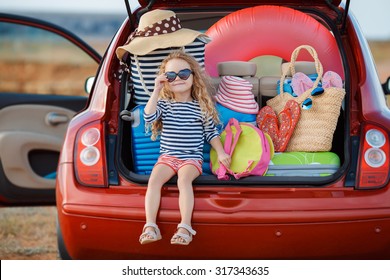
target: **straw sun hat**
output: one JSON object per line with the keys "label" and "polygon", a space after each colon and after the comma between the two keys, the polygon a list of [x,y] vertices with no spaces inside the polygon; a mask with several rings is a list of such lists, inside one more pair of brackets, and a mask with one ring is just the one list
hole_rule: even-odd
{"label": "straw sun hat", "polygon": [[259,110],[259,107],[253,96],[252,89],[253,85],[245,79],[239,77],[233,76],[223,76],[218,88],[217,92],[216,97],[217,102],[226,107],[232,110],[243,113],[252,114],[257,114]]}
{"label": "straw sun hat", "polygon": [[209,41],[208,36],[200,32],[190,29],[182,28],[179,18],[177,18],[175,13],[169,10],[161,10],[157,9],[146,13],[141,16],[138,28],[131,35],[128,41],[124,46],[118,47],[116,53],[119,59],[127,52],[136,55],[145,55],[157,49],[162,49],[170,47],[181,47],[193,42],[196,38],[201,37],[205,39],[205,42]]}

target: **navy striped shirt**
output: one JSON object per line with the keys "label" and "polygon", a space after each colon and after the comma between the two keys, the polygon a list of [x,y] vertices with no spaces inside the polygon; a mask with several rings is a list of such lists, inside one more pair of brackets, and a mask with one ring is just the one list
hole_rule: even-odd
{"label": "navy striped shirt", "polygon": [[159,100],[157,104],[157,109],[155,113],[151,114],[144,113],[145,123],[151,123],[161,118],[163,125],[160,142],[160,154],[167,154],[182,159],[188,159],[203,160],[203,149],[204,141],[210,142],[214,138],[220,136],[211,116],[207,118],[204,117],[201,111],[198,101],[183,102],[179,102],[164,100]]}
{"label": "navy striped shirt", "polygon": [[[171,52],[179,50],[181,48],[175,47],[176,48],[158,49],[148,54],[140,56],[136,56],[130,53],[131,61],[131,74],[132,80],[134,87],[134,98],[135,104],[145,105],[149,99],[150,95],[153,91],[154,87],[154,81],[157,75],[160,66],[162,62]],[[204,67],[204,62],[205,42],[201,41],[200,39],[196,39],[195,41],[183,47],[186,53],[191,55],[195,58],[202,68]],[[143,86],[142,80],[145,82]],[[145,86],[147,90],[143,87]]]}

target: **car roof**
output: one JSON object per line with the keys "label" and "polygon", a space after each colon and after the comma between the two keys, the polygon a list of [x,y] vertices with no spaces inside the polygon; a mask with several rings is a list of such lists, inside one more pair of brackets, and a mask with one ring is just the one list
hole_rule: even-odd
{"label": "car roof", "polygon": [[[151,2],[155,2],[151,5],[155,8],[160,7],[174,6],[175,2],[181,7],[195,7],[228,6],[230,7],[235,6],[243,6],[264,5],[262,4],[271,5],[289,5],[312,6],[329,6],[328,1],[326,0],[247,0],[243,1],[237,0],[212,0],[214,1],[206,0],[172,0],[174,1],[158,0],[153,1],[147,0],[139,0],[139,3],[144,7]],[[334,0],[329,2],[334,6],[339,6],[342,0]]]}

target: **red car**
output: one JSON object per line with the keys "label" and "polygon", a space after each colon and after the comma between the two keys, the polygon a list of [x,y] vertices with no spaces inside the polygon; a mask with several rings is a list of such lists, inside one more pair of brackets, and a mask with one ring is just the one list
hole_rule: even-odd
{"label": "red car", "polygon": [[[317,0],[313,1],[216,1],[174,1],[142,1],[142,8],[130,13],[111,42],[100,64],[86,108],[72,118],[67,129],[58,165],[56,185],[56,201],[58,212],[58,238],[61,257],[75,259],[390,259],[390,219],[389,146],[390,112],[383,97],[389,86],[380,84],[368,45],[356,20],[349,11],[350,2]],[[218,63],[255,60],[258,70],[251,78],[258,91],[254,94],[261,108],[276,95],[277,82],[280,78],[280,72],[271,75],[262,71],[277,66],[278,71],[283,61],[289,61],[293,50],[300,45],[311,45],[316,49],[325,71],[336,71],[342,79],[346,94],[341,107],[330,152],[338,157],[336,166],[314,162],[294,165],[294,169],[279,173],[257,176],[221,181],[214,175],[205,173],[194,181],[195,206],[192,222],[198,233],[190,245],[183,248],[172,247],[167,238],[149,245],[140,245],[138,239],[145,222],[144,201],[150,170],[140,164],[134,128],[137,121],[135,93],[137,89],[130,57],[124,55],[123,60],[129,67],[124,67],[117,55],[117,48],[125,45],[143,13],[156,9],[166,9],[174,11],[185,27],[205,32],[213,40],[205,46],[204,66],[218,84]],[[176,180],[172,178],[163,188],[161,205],[157,220],[163,236],[171,236],[180,218]],[[146,155],[155,154],[154,150],[147,146]],[[2,201],[8,198],[1,193]],[[310,172],[313,167],[320,171]]]}

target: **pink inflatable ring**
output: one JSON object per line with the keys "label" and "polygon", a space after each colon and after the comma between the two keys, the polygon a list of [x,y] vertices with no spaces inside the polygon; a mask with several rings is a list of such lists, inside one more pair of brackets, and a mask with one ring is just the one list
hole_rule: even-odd
{"label": "pink inflatable ring", "polygon": [[[294,49],[300,45],[310,45],[314,47],[324,68],[324,72],[330,70],[343,74],[343,68],[336,41],[330,30],[313,18],[299,11],[284,7],[266,5],[243,9],[228,15],[217,22],[209,28],[206,34],[212,38],[212,41],[206,45],[205,58],[205,63],[206,71],[213,77],[218,76],[216,67],[219,62],[228,61],[248,61],[256,57],[264,55],[271,55],[278,56],[290,62],[291,54]],[[313,61],[308,53],[303,52],[299,56],[299,60]]]}

